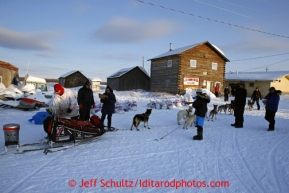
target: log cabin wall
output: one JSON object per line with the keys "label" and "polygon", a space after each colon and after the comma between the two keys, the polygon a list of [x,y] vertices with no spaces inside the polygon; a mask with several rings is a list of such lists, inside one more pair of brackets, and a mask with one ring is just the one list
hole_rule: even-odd
{"label": "log cabin wall", "polygon": [[[168,56],[163,58],[153,59],[151,62],[151,91],[154,92],[163,92],[174,93],[174,94],[178,93],[178,78],[180,62],[180,58],[177,54],[172,56]],[[168,67],[168,60],[172,60],[172,64],[171,67]]]}
{"label": "log cabin wall", "polygon": [[[187,88],[191,88],[195,89],[200,88],[206,88],[213,92],[214,92],[214,87],[217,82],[221,83],[220,84],[220,91],[224,90],[223,89],[225,73],[225,67],[226,61],[214,50],[206,44],[202,44],[186,51],[180,54],[180,68],[178,76],[179,78],[178,87],[179,91],[183,91]],[[184,78],[199,78],[199,85],[184,85]],[[190,67],[190,60],[196,60],[196,67]],[[212,69],[212,64],[217,63],[217,69]]]}

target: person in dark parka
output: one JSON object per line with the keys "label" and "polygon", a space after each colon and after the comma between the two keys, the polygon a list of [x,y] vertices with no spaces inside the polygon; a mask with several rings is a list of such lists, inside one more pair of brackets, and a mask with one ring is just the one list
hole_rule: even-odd
{"label": "person in dark parka", "polygon": [[89,120],[90,118],[90,110],[92,107],[93,109],[95,104],[93,96],[93,92],[90,87],[91,85],[89,81],[87,80],[84,84],[82,88],[79,89],[78,93],[77,100],[79,107],[79,112],[80,116],[79,119],[83,121]]}
{"label": "person in dark parka", "polygon": [[245,85],[242,83],[238,83],[238,88],[236,89],[235,100],[235,110],[234,108],[235,123],[230,125],[233,126],[237,128],[243,128],[244,116],[244,111],[246,103],[247,90],[245,89]]}
{"label": "person in dark parka", "polygon": [[193,140],[203,140],[203,127],[206,114],[208,109],[207,108],[207,104],[210,103],[210,97],[206,94],[205,90],[201,89],[198,89],[196,93],[197,94],[196,99],[193,103],[193,107],[197,110],[195,110],[196,118],[197,131],[197,135],[193,137]]}
{"label": "person in dark parka", "polygon": [[227,85],[224,90],[224,101],[227,102],[229,98],[230,91]]}
{"label": "person in dark parka", "polygon": [[101,103],[103,103],[102,109],[101,111],[102,115],[101,118],[101,122],[103,125],[106,116],[107,114],[107,118],[108,122],[107,121],[108,130],[114,130],[111,127],[111,122],[112,114],[115,113],[115,106],[116,100],[115,96],[111,87],[107,86],[105,90],[105,93],[102,94],[108,97],[102,98],[101,99]]}
{"label": "person in dark parka", "polygon": [[278,108],[280,97],[276,92],[275,88],[274,87],[270,87],[272,88],[269,88],[269,92],[265,97],[263,101],[264,104],[266,104],[266,110],[265,119],[269,122],[269,126],[268,131],[274,131],[275,127],[275,115],[278,109]]}
{"label": "person in dark parka", "polygon": [[251,99],[253,102],[254,104],[256,100],[257,107],[259,111],[260,109],[259,100],[261,100],[261,93],[258,88],[258,86],[253,92],[251,98]]}

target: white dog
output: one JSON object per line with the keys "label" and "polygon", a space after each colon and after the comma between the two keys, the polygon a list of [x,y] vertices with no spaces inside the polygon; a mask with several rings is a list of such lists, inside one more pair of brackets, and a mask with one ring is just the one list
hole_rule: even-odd
{"label": "white dog", "polygon": [[191,106],[189,106],[189,109],[184,110],[180,110],[177,115],[177,121],[178,125],[180,125],[180,121],[183,117],[184,121],[186,117],[189,116],[192,111],[193,107]]}
{"label": "white dog", "polygon": [[192,115],[188,115],[185,119],[185,123],[183,129],[189,130],[188,129],[188,125],[191,125],[191,127],[193,122],[196,118],[196,115],[194,114]]}

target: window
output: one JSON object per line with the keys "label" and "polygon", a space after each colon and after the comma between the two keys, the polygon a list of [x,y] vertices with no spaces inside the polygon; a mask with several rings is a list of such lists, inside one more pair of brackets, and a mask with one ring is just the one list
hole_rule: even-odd
{"label": "window", "polygon": [[195,60],[190,60],[190,67],[192,67],[196,68],[197,61]]}
{"label": "window", "polygon": [[217,70],[218,64],[216,63],[212,63],[212,68],[213,70]]}
{"label": "window", "polygon": [[172,67],[172,60],[168,60],[167,63],[167,67]]}
{"label": "window", "polygon": [[254,87],[254,83],[252,82],[250,82],[249,85],[249,87]]}

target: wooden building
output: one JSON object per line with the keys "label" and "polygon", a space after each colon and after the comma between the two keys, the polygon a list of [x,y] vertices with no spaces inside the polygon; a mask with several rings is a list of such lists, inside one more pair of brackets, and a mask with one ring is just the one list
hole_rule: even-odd
{"label": "wooden building", "polygon": [[60,84],[66,88],[70,88],[74,87],[83,86],[86,80],[90,80],[81,72],[76,70],[72,71],[71,71],[59,77],[59,84]]}
{"label": "wooden building", "polygon": [[135,67],[122,69],[113,74],[108,77],[107,78],[107,85],[109,85],[112,89],[120,91],[136,89],[150,90],[150,79],[149,75],[143,67],[137,66]]}
{"label": "wooden building", "polygon": [[226,62],[230,62],[229,61],[221,50],[214,45],[207,41],[204,42],[172,50],[170,45],[169,51],[150,59],[151,63],[151,91],[158,91],[172,93],[177,94],[183,94],[186,88],[190,88],[194,89],[201,88],[206,88],[211,91],[215,90],[214,89],[215,85],[219,85],[220,89],[222,89],[224,83],[225,71]]}
{"label": "wooden building", "polygon": [[271,86],[276,88],[276,90],[281,90],[283,95],[284,94],[289,94],[289,71],[261,71],[255,72],[237,72],[231,73],[233,72],[226,73],[225,78],[225,86],[229,86],[229,84],[234,83],[244,82],[245,83],[245,87],[247,91],[247,96],[250,97],[255,89],[258,87],[259,91],[261,92],[261,96],[264,97],[268,94],[268,90]]}
{"label": "wooden building", "polygon": [[18,84],[19,82],[18,68],[9,63],[5,62],[0,60],[0,83],[4,84],[6,88],[12,84]]}

